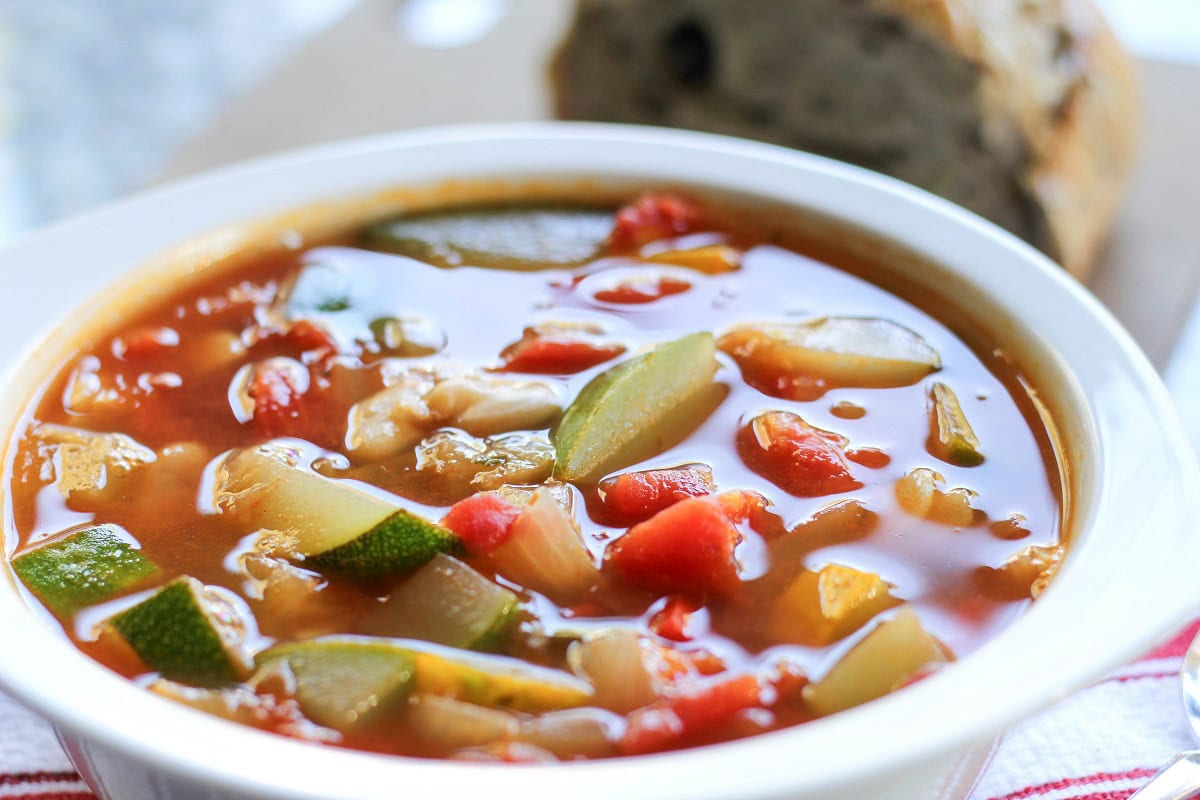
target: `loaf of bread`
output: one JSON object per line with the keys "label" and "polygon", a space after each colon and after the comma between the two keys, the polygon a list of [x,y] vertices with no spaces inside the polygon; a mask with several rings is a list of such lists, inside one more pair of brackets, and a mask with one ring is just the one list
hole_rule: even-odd
{"label": "loaf of bread", "polygon": [[632,122],[699,129],[769,141],[838,158],[898,177],[962,204],[1024,238],[1082,277],[1093,262],[1114,216],[1133,157],[1137,117],[1135,85],[1130,62],[1089,0],[579,0],[573,24],[550,67],[556,112],[562,118]]}

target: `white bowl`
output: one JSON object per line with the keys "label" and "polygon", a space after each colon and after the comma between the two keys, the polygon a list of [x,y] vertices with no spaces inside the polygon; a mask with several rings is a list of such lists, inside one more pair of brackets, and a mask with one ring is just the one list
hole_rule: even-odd
{"label": "white bowl", "polygon": [[654,756],[564,765],[518,767],[412,760],[310,746],[228,723],[161,700],[91,662],[27,608],[9,571],[0,582],[0,687],[54,721],[85,779],[105,798],[263,798],[526,797],[618,798],[821,798],[825,800],[962,797],[982,765],[990,740],[1017,720],[1138,655],[1171,631],[1200,601],[1199,485],[1194,457],[1160,380],[1124,331],[1090,294],[1034,250],[971,214],[909,186],[846,165],[784,149],[708,135],[618,126],[533,123],[426,130],[353,141],[244,165],[146,193],[36,234],[0,253],[4,289],[0,297],[0,430],[9,435],[35,381],[48,370],[44,336],[89,312],[85,301],[134,267],[199,234],[323,200],[459,178],[593,176],[695,184],[756,196],[817,212],[894,240],[940,266],[913,279],[950,288],[955,297],[975,296],[990,328],[1019,352],[1063,429],[1073,508],[1071,553],[1055,584],[1021,619],[975,653],[929,680],[865,706],[789,730],[713,747]]}

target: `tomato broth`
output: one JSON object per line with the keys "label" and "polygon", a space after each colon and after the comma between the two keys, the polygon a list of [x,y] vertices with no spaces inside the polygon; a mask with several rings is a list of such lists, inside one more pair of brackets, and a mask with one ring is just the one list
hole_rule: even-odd
{"label": "tomato broth", "polygon": [[979,648],[1047,584],[1062,557],[1062,494],[1050,436],[1012,356],[992,343],[972,349],[943,322],[945,312],[910,300],[735,222],[715,199],[651,192],[618,209],[542,204],[456,208],[385,220],[312,244],[266,252],[197,281],[86,343],[42,388],[19,429],[8,492],[11,562],[27,589],[86,654],[160,694],[246,724],[310,741],[404,755],[531,762],[628,755],[725,741],[807,721],[902,687]]}

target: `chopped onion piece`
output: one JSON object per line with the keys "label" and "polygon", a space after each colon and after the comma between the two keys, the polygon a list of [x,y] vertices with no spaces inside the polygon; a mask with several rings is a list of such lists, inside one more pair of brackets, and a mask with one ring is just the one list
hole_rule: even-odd
{"label": "chopped onion piece", "polygon": [[548,712],[521,723],[517,737],[521,741],[540,747],[561,758],[598,758],[616,754],[616,744],[625,728],[624,718],[611,712],[595,708],[579,708]]}
{"label": "chopped onion piece", "polygon": [[600,574],[589,551],[584,542],[575,519],[557,503],[549,491],[538,491],[519,517],[512,523],[508,540],[491,554],[491,561],[500,574],[526,588],[546,595],[557,602],[570,602],[584,598],[598,582]]}
{"label": "chopped onion piece", "polygon": [[417,739],[424,746],[443,751],[491,744],[495,742],[510,739],[516,735],[519,725],[518,715],[508,712],[431,694],[422,694],[410,700],[410,707],[406,716]]}
{"label": "chopped onion piece", "polygon": [[651,703],[658,698],[654,678],[646,664],[643,637],[632,630],[614,628],[589,635],[571,645],[568,651],[568,663],[576,674],[590,681],[594,689],[594,705],[623,714]]}

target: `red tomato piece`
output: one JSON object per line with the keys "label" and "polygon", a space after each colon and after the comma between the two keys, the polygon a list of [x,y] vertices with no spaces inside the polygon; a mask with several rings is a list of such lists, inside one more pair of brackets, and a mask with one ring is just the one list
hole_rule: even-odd
{"label": "red tomato piece", "polygon": [[121,335],[112,341],[112,354],[123,360],[140,360],[160,355],[180,344],[180,334],[173,328],[163,326],[139,328]]}
{"label": "red tomato piece", "polygon": [[681,593],[693,596],[706,593],[729,595],[736,591],[741,583],[733,552],[742,536],[724,513],[718,501],[710,497],[692,497],[678,502],[632,528],[608,547],[607,563],[632,584],[661,593]]}
{"label": "red tomato piece", "polygon": [[652,241],[681,235],[697,229],[704,220],[704,209],[696,202],[678,195],[646,193],[620,209],[617,213],[613,231],[609,234],[608,245],[615,250],[632,250]]}
{"label": "red tomato piece", "polygon": [[750,675],[739,675],[696,683],[679,695],[662,700],[632,712],[624,735],[619,743],[619,748],[623,754],[630,755],[660,751],[687,739],[714,733],[739,712],[764,705],[762,687],[757,677]]}
{"label": "red tomato piece", "polygon": [[291,324],[284,337],[286,341],[296,347],[304,354],[312,354],[312,360],[320,361],[336,354],[339,350],[336,340],[326,329],[308,320],[300,320]]}
{"label": "red tomato piece", "polygon": [[756,491],[738,489],[723,491],[716,497],[723,511],[730,520],[735,523],[741,523],[749,521],[768,507],[769,500]]}
{"label": "red tomato piece", "polygon": [[682,293],[691,288],[691,282],[662,275],[652,279],[635,279],[624,281],[612,288],[598,291],[594,295],[595,299],[602,302],[621,304],[643,304],[652,302],[668,296]]}
{"label": "red tomato piece", "polygon": [[748,467],[791,494],[804,497],[819,496],[855,490],[863,485],[853,476],[841,451],[845,440],[837,434],[810,426],[799,416],[787,412],[773,411],[757,416],[737,433],[737,447],[743,461]]}
{"label": "red tomato piece", "polygon": [[301,416],[301,399],[308,388],[308,373],[296,362],[286,359],[271,359],[255,365],[247,391],[253,403],[253,423],[261,434],[271,437],[283,435],[293,428]]}
{"label": "red tomato piece", "polygon": [[500,354],[504,364],[500,371],[561,375],[574,374],[612,359],[624,352],[626,348],[618,344],[597,344],[561,335],[539,333],[531,329],[527,329],[522,339],[506,347]]}
{"label": "red tomato piece", "polygon": [[626,473],[602,481],[598,487],[607,519],[611,524],[629,526],[648,519],[664,509],[686,498],[710,494],[716,489],[711,470],[706,465],[692,464],[680,467],[638,471]]}
{"label": "red tomato piece", "polygon": [[656,634],[672,641],[683,642],[691,641],[693,637],[688,632],[689,623],[693,614],[698,610],[700,606],[678,595],[673,595],[667,599],[665,606],[650,619],[649,627]]}
{"label": "red tomato piece", "polygon": [[522,510],[499,495],[490,493],[479,493],[454,504],[440,523],[459,537],[468,551],[474,554],[488,554],[507,540],[512,524]]}

